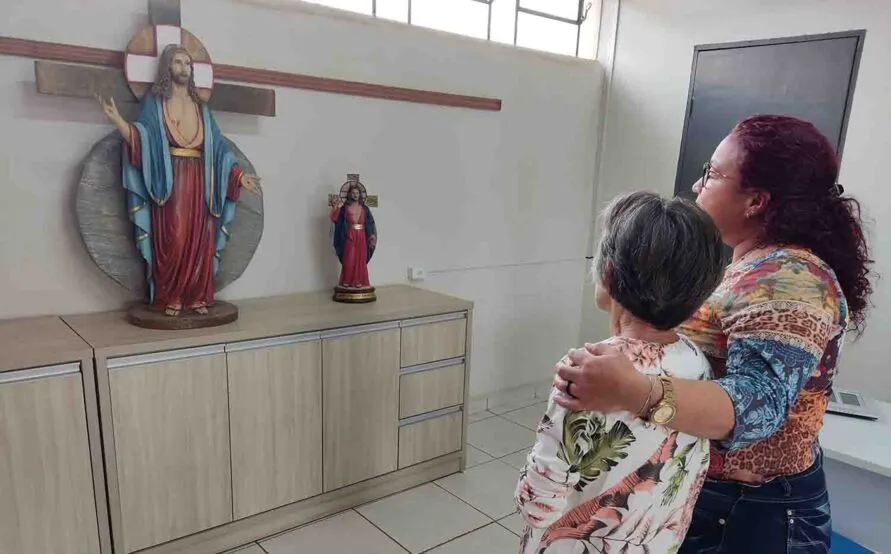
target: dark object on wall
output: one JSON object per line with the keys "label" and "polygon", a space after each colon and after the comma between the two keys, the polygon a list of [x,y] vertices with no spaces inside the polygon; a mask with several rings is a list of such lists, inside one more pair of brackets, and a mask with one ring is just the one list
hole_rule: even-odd
{"label": "dark object on wall", "polygon": [[769,113],[795,116],[810,121],[836,145],[837,152],[841,156],[866,30],[724,44],[702,45],[694,47],[692,74],[675,188],[675,194],[688,198],[694,197],[690,187],[701,177],[703,164],[709,160],[715,148],[737,122],[752,114]]}

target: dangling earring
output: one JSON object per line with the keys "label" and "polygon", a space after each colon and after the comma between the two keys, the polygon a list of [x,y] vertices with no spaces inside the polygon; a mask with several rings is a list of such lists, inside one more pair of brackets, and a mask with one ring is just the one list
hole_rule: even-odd
{"label": "dangling earring", "polygon": [[755,215],[754,210],[750,209],[745,212],[745,218],[750,219]]}

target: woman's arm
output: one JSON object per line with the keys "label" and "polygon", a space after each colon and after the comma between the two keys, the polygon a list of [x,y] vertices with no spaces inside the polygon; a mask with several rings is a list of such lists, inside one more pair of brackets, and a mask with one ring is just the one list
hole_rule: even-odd
{"label": "woman's arm", "polygon": [[568,499],[574,486],[579,482],[580,474],[559,456],[563,434],[563,421],[567,411],[554,402],[556,393],[552,392],[544,417],[537,431],[537,438],[520,477],[515,494],[515,502],[527,524],[535,529],[545,529],[555,522],[564,514]]}
{"label": "woman's arm", "polygon": [[[574,352],[569,357],[570,364],[560,363],[556,368],[555,386],[562,392],[553,400],[570,411],[596,410],[610,413],[624,411],[646,416],[650,408],[662,399],[661,383],[657,381],[651,395],[649,378],[636,370],[627,356],[607,345],[595,344]],[[714,440],[721,440],[729,436],[734,426],[735,419],[734,408],[730,398],[723,388],[714,382],[677,379],[671,379],[676,395],[677,413],[669,427],[684,433]],[[573,398],[566,395],[566,384],[571,381]],[[650,402],[644,405],[649,394]]]}
{"label": "woman's arm", "polygon": [[[724,376],[714,381],[693,381],[673,379],[677,409],[675,418],[668,426],[682,432],[714,440],[722,440],[726,449],[738,449],[770,437],[784,424],[797,396],[815,370],[832,334],[838,315],[821,305],[783,299],[756,303],[739,312],[727,323],[728,353]],[[659,382],[645,407],[651,384],[634,369],[627,357],[604,345],[589,345],[569,355],[571,364],[558,364],[556,386],[563,394],[555,401],[570,410],[628,411],[644,416],[663,397]],[[568,381],[573,383],[570,391],[575,398],[565,396]],[[800,324],[784,326],[777,323],[786,321]]]}

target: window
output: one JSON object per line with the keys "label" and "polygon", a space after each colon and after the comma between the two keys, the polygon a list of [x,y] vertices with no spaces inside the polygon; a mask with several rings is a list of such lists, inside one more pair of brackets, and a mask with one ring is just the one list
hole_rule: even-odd
{"label": "window", "polygon": [[595,54],[599,21],[600,0],[303,0],[308,2],[410,24],[492,41],[561,54],[593,59]]}

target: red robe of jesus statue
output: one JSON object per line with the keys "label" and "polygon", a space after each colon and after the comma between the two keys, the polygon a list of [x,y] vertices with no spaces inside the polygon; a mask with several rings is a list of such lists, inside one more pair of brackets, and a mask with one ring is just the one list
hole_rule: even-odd
{"label": "red robe of jesus statue", "polygon": [[[213,265],[216,219],[210,214],[204,194],[202,150],[205,138],[205,129],[200,116],[197,134],[190,139],[182,136],[172,122],[165,104],[163,112],[173,167],[174,185],[170,197],[164,204],[152,206],[151,221],[152,233],[150,237],[153,256],[151,267],[154,290],[153,306],[159,309],[193,309],[211,306],[214,302]],[[128,143],[129,162],[136,168],[141,168],[142,156],[139,134],[132,126]],[[228,175],[227,199],[237,202],[243,171],[235,164]]]}

